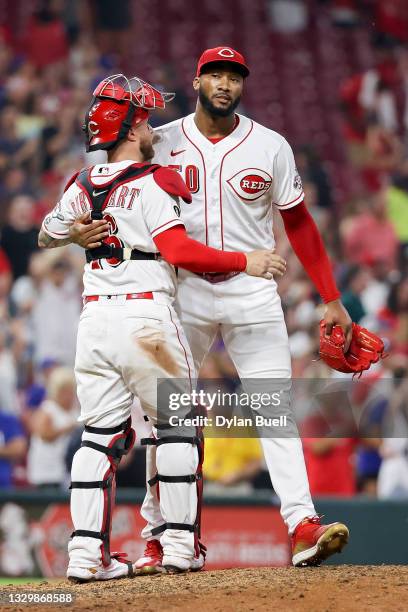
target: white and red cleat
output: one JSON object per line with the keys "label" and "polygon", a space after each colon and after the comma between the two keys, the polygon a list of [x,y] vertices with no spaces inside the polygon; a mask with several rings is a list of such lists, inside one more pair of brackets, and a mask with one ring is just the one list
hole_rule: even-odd
{"label": "white and red cleat", "polygon": [[298,524],[292,536],[292,561],[293,565],[298,567],[317,566],[329,557],[335,553],[340,553],[348,541],[349,535],[349,531],[346,525],[338,522],[327,525],[322,525],[319,516],[305,518]]}
{"label": "white and red cleat", "polygon": [[207,548],[200,542],[198,543],[199,549],[198,556],[194,556],[194,558],[190,560],[182,558],[163,555],[163,572],[172,574],[181,573],[190,571],[195,572],[202,570],[205,564]]}
{"label": "white and red cleat", "polygon": [[159,540],[155,539],[147,541],[143,556],[135,562],[134,567],[136,574],[144,574],[149,575],[158,573],[163,571],[162,563],[163,555],[163,550]]}
{"label": "white and red cleat", "polygon": [[125,559],[127,555],[124,553],[111,553],[111,564],[106,567],[102,565],[87,568],[71,566],[69,564],[67,571],[67,577],[69,581],[76,583],[86,583],[96,581],[102,581],[135,576],[134,565]]}
{"label": "white and red cleat", "polygon": [[192,559],[190,570],[193,571],[199,571],[203,569],[205,564],[207,549],[199,540],[198,544],[199,548],[199,554]]}
{"label": "white and red cleat", "polygon": [[200,550],[199,555],[191,560],[178,557],[163,557],[163,549],[159,540],[154,539],[147,541],[145,550],[143,556],[134,563],[134,570],[137,575],[150,575],[163,572],[168,573],[181,573],[189,571],[200,571],[205,566],[205,560],[206,548],[200,543]]}

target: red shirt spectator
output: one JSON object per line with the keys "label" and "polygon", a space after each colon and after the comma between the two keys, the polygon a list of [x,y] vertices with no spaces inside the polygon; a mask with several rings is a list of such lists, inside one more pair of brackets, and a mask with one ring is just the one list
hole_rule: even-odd
{"label": "red shirt spectator", "polygon": [[344,249],[346,257],[352,262],[362,265],[371,265],[375,262],[381,261],[387,264],[391,270],[396,268],[398,255],[399,243],[393,224],[387,219],[386,212],[386,202],[382,191],[373,197],[369,210],[357,216],[351,221],[351,225],[345,234],[344,239]]}
{"label": "red shirt spectator", "polygon": [[387,0],[386,2],[383,0],[377,0],[375,13],[376,19],[376,25],[377,29],[396,38],[401,41],[408,41],[408,5],[406,0]]}
{"label": "red shirt spectator", "polygon": [[353,496],[356,492],[355,471],[353,461],[354,450],[356,442],[353,438],[305,438],[303,441],[306,466],[309,479],[310,490],[312,495],[328,495]]}
{"label": "red shirt spectator", "polygon": [[[352,435],[355,428],[355,424],[352,418],[350,407],[345,405],[343,396],[329,395],[327,399],[322,399],[321,412],[311,415],[302,425],[302,439],[311,495],[328,495],[351,496],[356,493],[355,469],[353,460],[356,443],[356,438],[346,437]],[[327,437],[331,434],[340,437]],[[342,430],[345,436],[340,438]]]}
{"label": "red shirt spectator", "polygon": [[33,16],[29,22],[25,36],[25,48],[29,61],[36,67],[40,69],[57,62],[66,59],[68,55],[68,42],[63,22],[55,15],[49,14],[45,11],[41,11]]}

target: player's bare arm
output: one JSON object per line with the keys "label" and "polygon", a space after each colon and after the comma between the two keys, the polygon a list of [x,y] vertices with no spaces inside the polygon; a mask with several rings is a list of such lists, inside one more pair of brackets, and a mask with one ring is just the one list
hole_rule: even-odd
{"label": "player's bare arm", "polygon": [[53,238],[42,229],[41,229],[39,233],[38,240],[38,246],[41,248],[56,248],[65,246],[71,243],[71,238],[57,239]]}

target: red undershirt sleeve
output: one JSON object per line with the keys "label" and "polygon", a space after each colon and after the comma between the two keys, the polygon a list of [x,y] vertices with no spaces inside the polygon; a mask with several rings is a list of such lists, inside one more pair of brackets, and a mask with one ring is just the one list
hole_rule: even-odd
{"label": "red undershirt sleeve", "polygon": [[333,273],[331,263],[327,254],[319,231],[312,217],[306,207],[304,202],[303,202],[290,209],[280,211],[288,238],[295,252],[310,278],[313,282],[321,297],[325,303],[338,299],[340,296]]}
{"label": "red undershirt sleeve", "polygon": [[216,272],[225,272],[244,271],[247,264],[245,253],[221,251],[207,246],[188,237],[184,226],[178,225],[162,232],[153,238],[156,246],[165,260],[172,265],[183,268],[195,273]]}

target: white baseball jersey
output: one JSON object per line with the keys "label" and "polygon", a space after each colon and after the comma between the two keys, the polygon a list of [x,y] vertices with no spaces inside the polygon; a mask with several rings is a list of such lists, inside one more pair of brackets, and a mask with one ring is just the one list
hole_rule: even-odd
{"label": "white baseball jersey", "polygon": [[239,123],[231,134],[214,145],[198,130],[193,114],[154,130],[160,138],[155,145],[155,162],[178,170],[193,194],[192,204],[182,204],[183,218],[189,235],[199,241],[217,249],[247,251],[263,248],[268,249],[274,246],[272,227],[273,205],[282,210],[295,206],[302,201],[304,196],[300,177],[296,169],[291,147],[281,135],[239,114]]}
{"label": "white baseball jersey", "polygon": [[[176,225],[183,224],[179,217],[180,211],[177,198],[171,196],[159,187],[151,173],[120,185],[114,190],[104,211],[104,219],[108,221],[110,236],[104,241],[117,247],[126,247],[147,252],[158,252],[153,239],[162,232]],[[162,291],[174,296],[176,289],[176,279],[174,267],[163,260],[123,261],[101,259],[85,265],[84,278],[84,295],[100,295],[123,294],[150,291]],[[44,220],[42,229],[53,238],[62,239],[68,236],[70,227],[78,216],[92,209],[84,192],[75,183],[70,186],[54,209]],[[93,166],[90,176],[91,182],[98,188],[117,177],[134,161],[125,161]]]}

